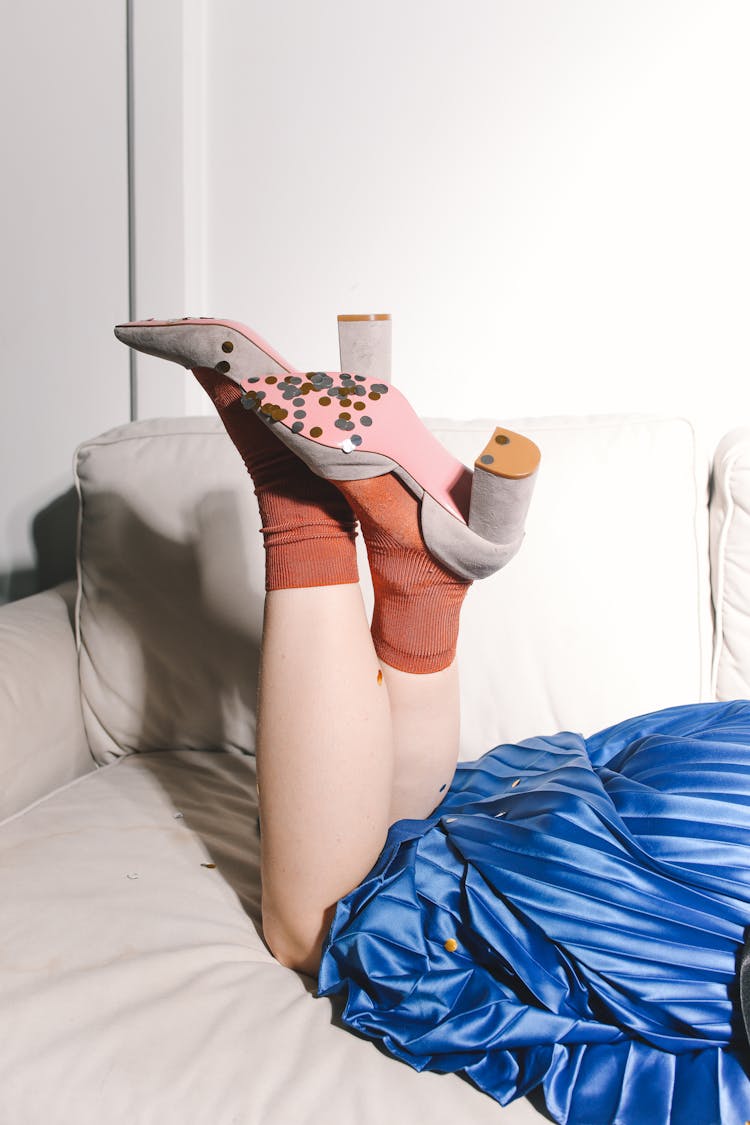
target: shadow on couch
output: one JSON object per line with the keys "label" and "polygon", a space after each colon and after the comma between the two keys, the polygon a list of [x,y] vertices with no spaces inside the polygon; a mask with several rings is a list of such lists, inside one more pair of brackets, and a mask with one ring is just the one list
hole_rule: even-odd
{"label": "shadow on couch", "polygon": [[[101,764],[133,752],[143,755],[141,765],[159,782],[188,828],[201,839],[209,855],[260,933],[260,881],[254,749],[264,578],[257,570],[264,557],[246,552],[247,536],[238,532],[242,516],[235,496],[226,492],[205,493],[195,507],[176,514],[179,537],[168,538],[114,491],[96,493],[89,499],[82,545],[81,682],[84,713],[94,755]],[[210,760],[194,751],[214,752]]]}

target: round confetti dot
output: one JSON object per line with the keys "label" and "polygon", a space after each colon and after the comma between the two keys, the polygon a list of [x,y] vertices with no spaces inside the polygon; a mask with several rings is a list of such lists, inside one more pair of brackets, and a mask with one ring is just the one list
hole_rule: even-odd
{"label": "round confetti dot", "polygon": [[355,402],[354,405],[354,409],[358,411],[361,411],[366,409],[366,404],[361,402]]}
{"label": "round confetti dot", "polygon": [[293,433],[299,433],[303,428],[303,423],[300,421],[295,421],[292,426],[291,429]]}
{"label": "round confetti dot", "polygon": [[349,421],[351,417],[350,413],[346,412],[341,412],[338,417],[346,421]]}
{"label": "round confetti dot", "polygon": [[297,407],[304,406],[305,404],[305,399],[302,397],[295,397],[293,400],[293,405]]}
{"label": "round confetti dot", "polygon": [[306,418],[306,411],[301,409],[294,411],[294,417],[297,419]]}
{"label": "round confetti dot", "polygon": [[366,415],[362,415],[360,419],[361,425],[369,427],[372,423],[372,418]]}
{"label": "round confetti dot", "polygon": [[494,456],[485,454],[479,458],[481,464],[489,465],[494,463]]}
{"label": "round confetti dot", "polygon": [[370,392],[368,396],[371,400],[375,401],[379,400],[381,396],[379,393],[375,392]]}
{"label": "round confetti dot", "polygon": [[362,438],[360,434],[355,434],[349,439],[352,445],[356,447],[362,444]]}
{"label": "round confetti dot", "polygon": [[321,406],[327,406],[331,404],[331,398],[327,396],[322,396],[318,399]]}
{"label": "round confetti dot", "polygon": [[215,365],[216,371],[220,373],[227,373],[230,369],[230,365],[228,361],[221,361]]}
{"label": "round confetti dot", "polygon": [[234,349],[234,344],[230,341],[226,341],[222,343],[222,351],[226,353],[231,353]]}
{"label": "round confetti dot", "polygon": [[302,380],[301,381],[301,377],[297,376],[288,375],[286,378],[287,383],[294,384],[300,384]]}
{"label": "round confetti dot", "polygon": [[387,385],[378,383],[378,384],[371,384],[371,390],[379,394],[387,394],[389,389]]}
{"label": "round confetti dot", "polygon": [[278,380],[276,376],[269,376],[265,378],[265,383],[268,384],[276,384]]}
{"label": "round confetti dot", "polygon": [[359,375],[355,375],[355,379],[359,382],[364,382],[366,377]]}
{"label": "round confetti dot", "polygon": [[254,384],[259,382],[260,381],[260,377],[255,376],[257,377],[250,377],[247,382]]}
{"label": "round confetti dot", "polygon": [[348,397],[344,397],[340,399],[340,404],[343,406],[347,407],[351,406],[351,401]]}
{"label": "round confetti dot", "polygon": [[310,429],[310,436],[314,438],[320,437],[322,433],[322,427],[317,426]]}
{"label": "round confetti dot", "polygon": [[458,948],[458,943],[455,938],[450,938],[445,941],[444,946],[447,952],[451,953],[456,951]]}
{"label": "round confetti dot", "polygon": [[501,445],[510,444],[510,438],[504,434],[500,434],[495,437],[496,443]]}
{"label": "round confetti dot", "polygon": [[313,383],[307,382],[301,385],[300,390],[301,394],[306,395],[310,393],[313,389]]}

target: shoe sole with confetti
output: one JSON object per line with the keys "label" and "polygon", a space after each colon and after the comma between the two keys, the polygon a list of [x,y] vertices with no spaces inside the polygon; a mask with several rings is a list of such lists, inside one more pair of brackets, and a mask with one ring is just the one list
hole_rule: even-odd
{"label": "shoe sole with confetti", "polygon": [[393,472],[420,502],[420,522],[423,539],[431,554],[456,575],[470,580],[485,577],[504,566],[519,550],[540,458],[538,447],[525,436],[497,427],[475,462],[473,472],[451,455],[425,426],[397,388],[355,373],[299,372],[250,329],[238,322],[208,318],[175,320],[150,320],[119,325],[114,329],[118,339],[140,351],[176,362],[187,368],[210,368],[228,376],[244,390],[242,404],[275,430],[275,435],[318,475],[332,481],[358,480]]}

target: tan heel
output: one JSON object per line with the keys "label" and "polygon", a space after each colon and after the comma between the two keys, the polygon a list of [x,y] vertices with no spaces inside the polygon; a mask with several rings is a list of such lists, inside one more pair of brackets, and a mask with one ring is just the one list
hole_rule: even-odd
{"label": "tan heel", "polygon": [[475,468],[496,475],[511,479],[521,479],[532,475],[538,468],[541,455],[537,446],[529,439],[512,431],[497,427],[484,449],[475,462]]}

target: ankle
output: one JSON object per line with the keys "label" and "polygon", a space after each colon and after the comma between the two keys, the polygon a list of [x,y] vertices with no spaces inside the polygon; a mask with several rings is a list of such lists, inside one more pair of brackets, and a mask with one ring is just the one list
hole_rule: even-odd
{"label": "ankle", "polygon": [[409,673],[433,673],[448,667],[455,658],[461,606],[471,583],[454,575],[429,553],[420,534],[418,500],[391,474],[362,481],[342,482],[339,486],[346,496],[359,520],[367,548],[375,598],[372,631],[373,642],[379,658],[392,667]]}

